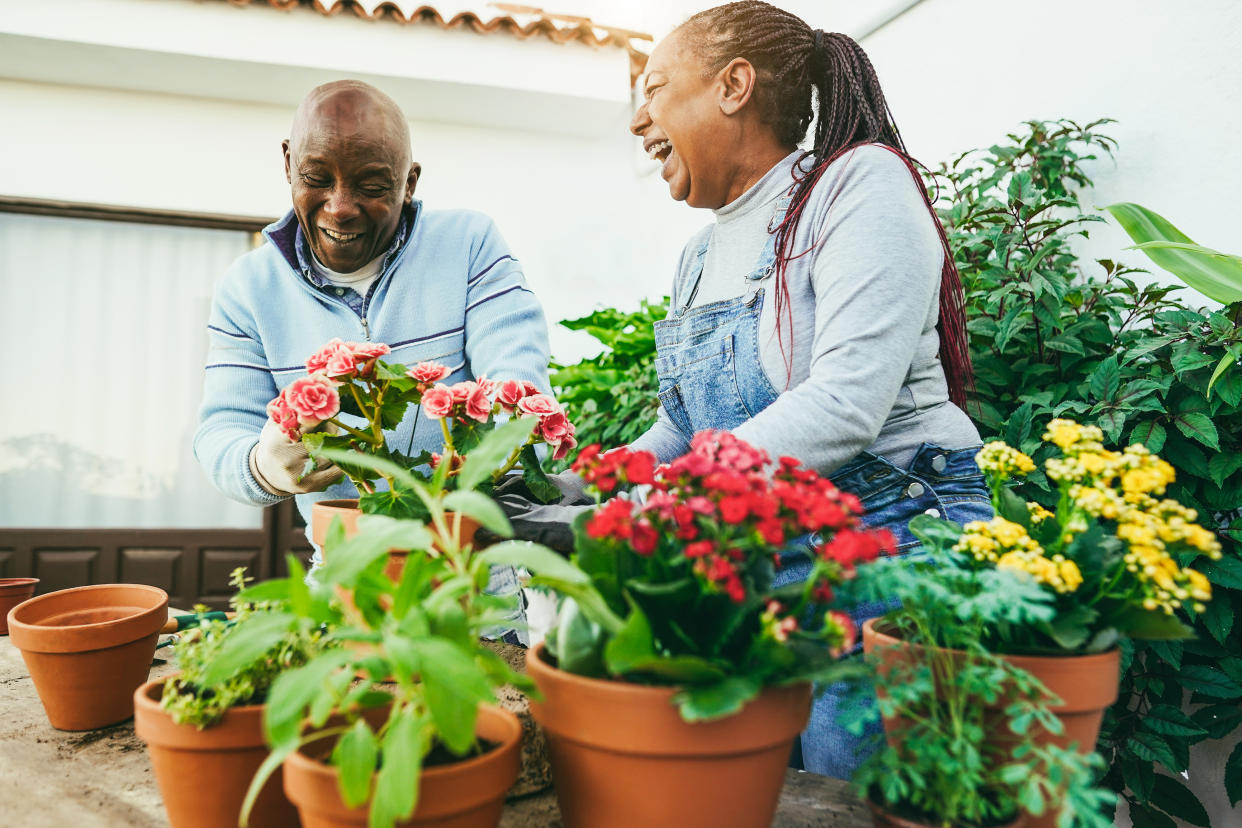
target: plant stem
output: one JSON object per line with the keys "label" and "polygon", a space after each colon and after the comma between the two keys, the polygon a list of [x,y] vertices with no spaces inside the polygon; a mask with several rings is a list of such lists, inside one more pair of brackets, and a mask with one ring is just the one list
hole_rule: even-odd
{"label": "plant stem", "polygon": [[526,447],[534,444],[536,437],[532,434],[525,443],[515,449],[502,467],[493,473],[492,477],[494,483],[499,481],[501,478],[515,467],[520,457],[521,453]]}

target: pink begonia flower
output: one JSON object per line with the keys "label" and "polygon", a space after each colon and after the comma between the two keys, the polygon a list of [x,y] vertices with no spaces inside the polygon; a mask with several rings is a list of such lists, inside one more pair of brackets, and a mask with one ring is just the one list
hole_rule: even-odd
{"label": "pink begonia flower", "polygon": [[496,382],[485,377],[478,377],[475,381],[484,391],[489,396],[494,392],[497,386]]}
{"label": "pink begonia flower", "polygon": [[308,377],[294,381],[284,389],[283,395],[288,404],[296,413],[300,424],[305,428],[311,428],[336,415],[340,409],[339,395],[335,387],[317,377]]}
{"label": "pink begonia flower", "polygon": [[292,442],[298,441],[301,437],[297,413],[291,408],[283,393],[268,403],[266,409],[269,418],[274,423],[284,432],[286,437]]}
{"label": "pink begonia flower", "polygon": [[520,400],[532,393],[537,393],[532,384],[526,381],[509,379],[500,383],[500,388],[497,400],[506,411],[512,412]]}
{"label": "pink begonia flower", "polygon": [[486,422],[492,413],[492,401],[485,386],[477,383],[465,401],[465,414],[479,422]]}
{"label": "pink begonia flower", "polygon": [[362,343],[350,342],[346,343],[357,360],[373,360],[381,356],[387,355],[391,352],[391,348],[387,344],[381,343],[366,342]]}
{"label": "pink begonia flower", "polygon": [[553,460],[563,460],[578,445],[574,433],[574,426],[570,424],[568,433],[555,448],[553,455]]}
{"label": "pink begonia flower", "polygon": [[342,350],[348,351],[347,346],[338,338],[333,338],[318,351],[307,359],[306,364],[307,373],[312,374],[325,370],[329,360],[336,354]]}
{"label": "pink begonia flower", "polygon": [[538,431],[547,443],[555,445],[571,434],[571,425],[563,411],[556,411],[541,418],[538,427]]}
{"label": "pink begonia flower", "polygon": [[407,370],[407,376],[420,383],[428,384],[438,382],[449,376],[450,370],[447,366],[433,362],[420,362],[414,368]]}
{"label": "pink begonia flower", "polygon": [[448,387],[453,396],[454,403],[464,404],[467,400],[478,388],[478,384],[473,381],[465,380]]}
{"label": "pink begonia flower", "polygon": [[540,393],[527,395],[517,403],[517,409],[526,414],[542,417],[561,411],[559,404],[551,396]]}
{"label": "pink begonia flower", "polygon": [[358,365],[352,352],[347,345],[343,345],[330,355],[323,371],[327,375],[334,378],[345,377],[352,377],[358,373]]}
{"label": "pink begonia flower", "polygon": [[424,411],[428,417],[435,419],[442,419],[451,413],[454,401],[452,391],[442,384],[438,384],[424,393],[421,403]]}

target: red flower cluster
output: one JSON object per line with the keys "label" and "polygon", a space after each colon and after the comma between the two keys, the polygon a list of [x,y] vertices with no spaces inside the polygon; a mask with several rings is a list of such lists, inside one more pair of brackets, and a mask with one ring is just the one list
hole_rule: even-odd
{"label": "red flower cluster", "polygon": [[750,562],[774,557],[789,541],[815,534],[824,540],[816,548],[825,581],[814,584],[816,598],[832,597],[830,578],[851,577],[856,563],[875,558],[882,550],[893,547],[890,534],[861,528],[861,504],[855,496],[840,492],[831,482],[789,458],[781,458],[774,470],[767,454],[726,432],[704,431],[694,436],[690,452],[667,465],[657,467],[652,454],[620,448],[602,454],[596,444],[582,450],[573,468],[601,492],[612,492],[624,486],[642,485],[652,487],[642,504],[620,495],[604,504],[587,522],[586,531],[591,538],[618,541],[645,558],[660,553],[671,562],[690,561],[692,569],[711,590],[722,592],[738,603],[747,599]]}

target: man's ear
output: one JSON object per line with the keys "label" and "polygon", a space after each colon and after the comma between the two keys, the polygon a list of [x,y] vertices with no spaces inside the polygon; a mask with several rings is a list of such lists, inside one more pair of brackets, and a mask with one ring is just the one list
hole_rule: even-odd
{"label": "man's ear", "polygon": [[290,140],[286,139],[281,142],[283,156],[284,166],[287,182],[292,183],[291,163],[290,144]]}
{"label": "man's ear", "polygon": [[411,166],[407,176],[404,201],[407,205],[412,202],[413,197],[421,171],[421,164],[414,162]]}
{"label": "man's ear", "polygon": [[745,58],[735,58],[721,70],[718,76],[720,92],[719,104],[722,112],[727,115],[734,115],[743,109],[750,100],[755,87],[757,73],[753,65]]}

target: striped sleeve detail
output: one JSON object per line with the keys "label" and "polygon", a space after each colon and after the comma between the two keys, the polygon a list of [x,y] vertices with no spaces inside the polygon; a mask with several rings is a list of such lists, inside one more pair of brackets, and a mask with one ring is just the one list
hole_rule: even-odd
{"label": "striped sleeve detail", "polygon": [[207,326],[208,330],[227,336],[231,338],[250,341],[254,341],[253,338],[245,334],[231,332],[209,324]]}
{"label": "striped sleeve detail", "polygon": [[459,333],[464,332],[464,327],[459,327],[424,336],[400,341],[389,344],[391,348],[397,348],[419,343],[431,341]]}
{"label": "striped sleeve detail", "polygon": [[467,282],[468,287],[474,284],[497,265],[506,260],[517,261],[512,255],[505,254],[490,264],[479,273],[469,278]]}
{"label": "striped sleeve detail", "polygon": [[262,366],[234,363],[212,363],[205,366],[206,369],[219,368],[240,368],[258,371],[265,373],[272,373],[272,369]]}
{"label": "striped sleeve detail", "polygon": [[489,301],[500,297],[515,290],[529,290],[523,285],[515,285],[505,289],[484,297],[468,305],[465,309],[468,312]]}

